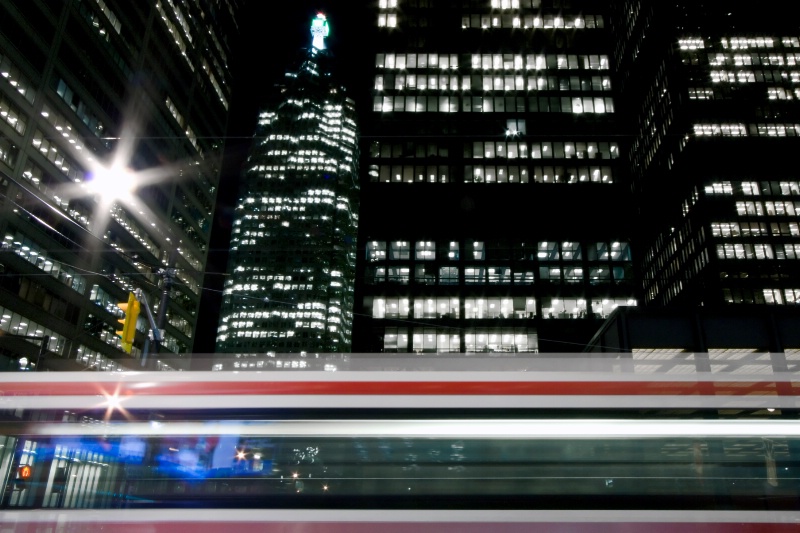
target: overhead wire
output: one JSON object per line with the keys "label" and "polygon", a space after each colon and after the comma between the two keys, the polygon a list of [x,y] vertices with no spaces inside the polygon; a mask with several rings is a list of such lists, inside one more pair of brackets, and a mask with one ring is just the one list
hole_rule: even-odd
{"label": "overhead wire", "polygon": [[[78,223],[17,180],[9,177],[9,180],[13,182],[21,189],[43,204],[57,215],[104,245],[109,246],[106,242]],[[38,216],[5,194],[0,194],[4,198],[11,202],[16,207],[51,231],[73,244],[80,249],[89,252],[87,248],[73,240]],[[100,250],[106,253],[111,252],[125,257],[131,261],[143,263],[153,269],[161,269],[164,265],[150,263],[137,257],[131,256],[128,251],[112,248],[107,250]],[[236,294],[224,289],[215,289],[200,285],[200,291],[215,292],[223,295],[227,294],[260,302],[267,303],[263,297],[257,297],[245,294]],[[96,272],[62,261],[51,260],[91,275],[99,276],[114,282],[111,274]],[[146,278],[147,274],[138,272],[118,272],[112,275],[124,276],[142,276],[147,284],[154,286],[157,285]],[[218,275],[229,276],[229,273],[209,272],[177,267],[175,270],[182,270],[204,275]],[[431,326],[430,323],[406,319],[394,319],[395,321],[411,325]],[[452,326],[437,324],[436,328],[462,332],[466,332],[468,328],[457,326]],[[540,340],[550,342],[580,346],[586,346],[586,344],[536,337]],[[299,304],[291,302],[269,299],[269,303],[294,307]],[[358,316],[372,318],[372,314],[352,312],[352,316]],[[300,247],[281,247],[276,250],[285,251],[300,249]],[[0,276],[12,276],[16,274],[0,273]],[[225,249],[213,249],[218,252]],[[43,277],[51,274],[42,273]]]}

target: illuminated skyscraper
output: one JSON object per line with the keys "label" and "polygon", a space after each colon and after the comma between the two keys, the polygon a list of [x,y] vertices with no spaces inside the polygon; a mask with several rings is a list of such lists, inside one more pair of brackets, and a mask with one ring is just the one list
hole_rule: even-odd
{"label": "illuminated skyscraper", "polygon": [[375,45],[370,60],[372,106],[362,122],[363,179],[360,252],[364,261],[359,268],[354,351],[411,353],[577,351],[615,307],[635,304],[629,244],[630,197],[624,184],[611,56],[613,51],[605,3],[593,1],[515,0],[379,0],[373,21]]}
{"label": "illuminated skyscraper", "polygon": [[313,45],[303,52],[299,68],[287,74],[276,103],[260,115],[253,149],[248,161],[235,214],[229,263],[230,277],[226,282],[217,341],[217,352],[345,352],[350,351],[358,203],[358,162],[355,106],[331,75],[331,56],[325,48],[324,38],[329,30],[324,15],[317,15],[312,24]]}
{"label": "illuminated skyscraper", "polygon": [[0,27],[0,235],[0,366],[13,368],[20,354],[39,356],[39,344],[46,343],[43,367],[103,370],[139,367],[147,331],[144,311],[140,316],[137,334],[130,355],[124,352],[115,333],[121,313],[115,303],[127,301],[129,289],[142,288],[155,309],[161,297],[159,269],[175,266],[176,276],[164,314],[165,339],[160,360],[172,367],[189,366],[183,355],[192,349],[219,178],[219,166],[231,95],[229,61],[233,39],[237,36],[237,0],[200,0],[189,2],[170,0],[66,0],[55,2],[3,0]]}
{"label": "illuminated skyscraper", "polygon": [[643,221],[637,242],[644,289],[643,303],[654,306],[754,304],[793,305],[800,303],[800,177],[796,164],[800,139],[800,33],[795,19],[779,9],[738,0],[725,2],[697,0],[668,3],[628,0],[613,2],[617,42],[616,51],[623,97],[632,133],[630,147],[625,150]]}

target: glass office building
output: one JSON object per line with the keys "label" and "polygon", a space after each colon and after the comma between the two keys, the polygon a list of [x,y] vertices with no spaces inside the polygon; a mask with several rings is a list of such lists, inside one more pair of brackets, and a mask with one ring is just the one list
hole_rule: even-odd
{"label": "glass office building", "polygon": [[615,2],[616,53],[623,95],[635,134],[625,151],[637,200],[643,207],[644,223],[638,237],[644,304],[653,305],[797,304],[800,300],[800,225],[800,183],[796,162],[800,125],[797,120],[800,97],[800,32],[794,20],[773,9],[756,9],[751,2],[679,2],[668,5],[655,2]]}
{"label": "glass office building", "polygon": [[[44,368],[109,370],[140,367],[147,326],[143,311],[130,355],[123,351],[115,331],[122,313],[115,303],[127,301],[129,291],[142,288],[155,313],[164,313],[164,340],[161,346],[160,365],[179,369],[187,364],[181,354],[191,352],[219,178],[219,165],[230,100],[229,41],[236,36],[236,0],[184,2],[163,1],[71,0],[59,2],[3,1],[3,18],[0,24],[0,208],[0,331],[3,369],[14,369],[20,354]],[[167,309],[158,309],[164,268],[175,272]]]}
{"label": "glass office building", "polygon": [[582,1],[496,0],[454,2],[379,0],[372,21],[375,47],[368,64],[371,74],[371,108],[363,120],[362,167],[362,205],[354,351],[410,353],[576,351],[590,338],[602,319],[618,306],[635,305],[629,242],[631,207],[629,189],[622,184],[621,140],[611,60],[613,51],[606,5]]}
{"label": "glass office building", "polygon": [[331,70],[332,57],[325,47],[324,38],[329,30],[324,15],[317,15],[312,24],[313,45],[302,51],[299,67],[288,73],[274,104],[260,114],[253,148],[248,160],[234,217],[229,265],[217,338],[217,352],[350,352],[351,343],[356,237],[358,222],[358,152],[354,102],[334,80]]}

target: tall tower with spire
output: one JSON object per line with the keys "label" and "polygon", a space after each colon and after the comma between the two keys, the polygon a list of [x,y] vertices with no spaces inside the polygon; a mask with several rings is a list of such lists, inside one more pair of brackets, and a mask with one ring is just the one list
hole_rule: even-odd
{"label": "tall tower with spire", "polygon": [[217,351],[225,353],[251,353],[350,352],[358,204],[357,139],[354,104],[334,80],[331,71],[331,56],[324,43],[330,31],[326,17],[319,13],[311,23],[312,45],[302,51],[298,67],[286,73],[285,82],[279,89],[277,101],[261,112],[236,208],[228,272],[217,339]]}

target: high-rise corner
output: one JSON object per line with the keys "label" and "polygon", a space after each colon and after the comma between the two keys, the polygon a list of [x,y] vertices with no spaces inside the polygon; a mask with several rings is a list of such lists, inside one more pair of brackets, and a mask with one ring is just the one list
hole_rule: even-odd
{"label": "high-rise corner", "polygon": [[[193,340],[219,180],[220,161],[231,98],[230,47],[237,34],[238,1],[232,0],[183,3],[154,1],[76,0],[56,2],[4,1],[0,35],[0,228],[2,238],[0,308],[4,363],[14,367],[20,354],[48,369],[63,368],[105,370],[140,368],[146,343],[152,364],[161,368],[184,368]],[[142,289],[165,333],[158,357],[153,356],[154,345],[147,342],[147,315],[142,311],[130,355],[123,351],[116,333],[121,312],[117,306],[134,289]],[[158,309],[167,276],[171,284],[165,308]]]}

